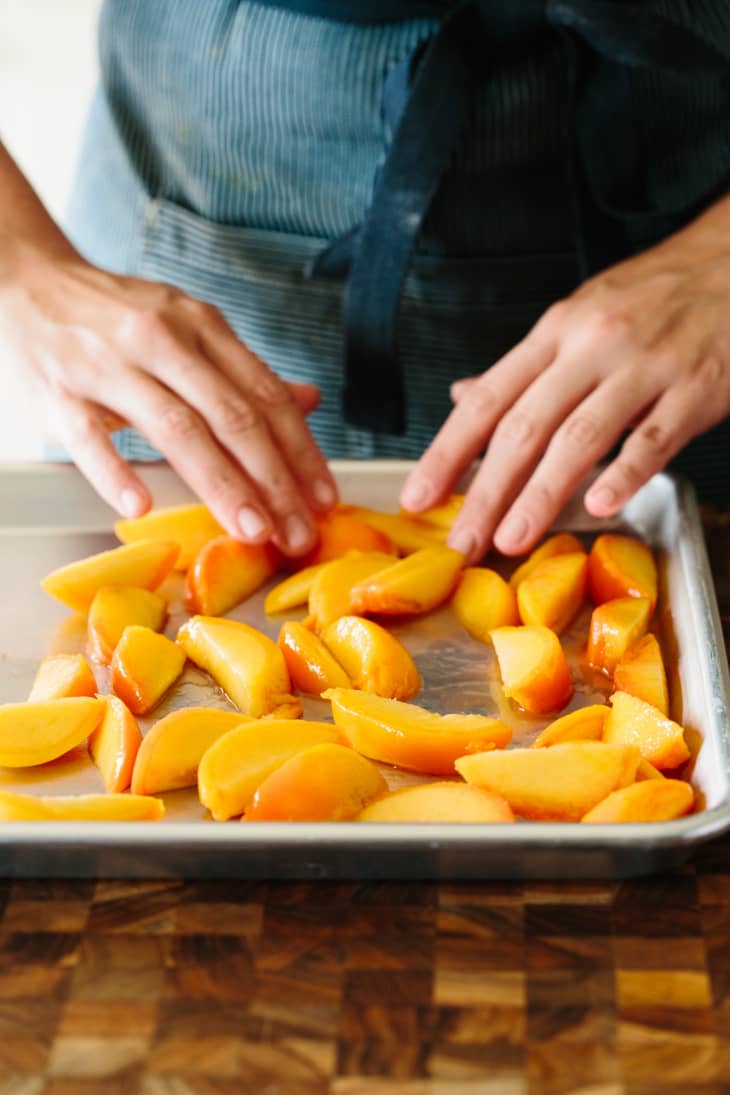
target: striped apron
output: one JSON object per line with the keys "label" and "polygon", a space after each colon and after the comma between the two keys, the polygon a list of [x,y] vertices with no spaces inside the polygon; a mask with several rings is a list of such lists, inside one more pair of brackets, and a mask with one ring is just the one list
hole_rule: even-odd
{"label": "striped apron", "polygon": [[[451,381],[482,371],[522,338],[546,307],[572,290],[584,276],[576,233],[574,181],[566,151],[565,38],[545,19],[545,4],[525,2],[508,21],[476,87],[468,120],[424,223],[402,289],[398,317],[398,356],[405,394],[405,424],[401,435],[353,425],[343,416],[343,278],[321,269],[318,256],[364,224],[393,142],[394,123],[387,93],[440,30],[436,18],[416,18],[373,25],[342,22],[272,4],[215,0],[105,0],[100,21],[101,82],[90,115],[68,222],[71,237],[88,259],[110,270],[165,281],[218,306],[241,338],[284,378],[319,383],[323,402],[309,419],[314,435],[328,457],[419,456],[448,413]],[[586,166],[596,206],[622,214],[624,254],[651,245],[730,178],[729,97],[723,78],[649,73],[608,60],[592,61],[589,86],[616,100],[599,121],[605,130]],[[721,427],[689,446],[679,462],[707,498],[726,498],[730,429]],[[703,0],[690,17],[678,0],[653,6],[700,32],[730,56],[730,5]],[[132,459],[159,457],[139,435],[128,429],[116,435],[121,452]]]}

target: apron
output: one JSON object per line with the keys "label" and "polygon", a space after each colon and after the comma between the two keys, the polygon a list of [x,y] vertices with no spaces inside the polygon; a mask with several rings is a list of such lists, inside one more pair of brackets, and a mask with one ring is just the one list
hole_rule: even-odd
{"label": "apron", "polygon": [[[169,282],[219,307],[239,336],[282,377],[320,384],[323,403],[308,421],[327,457],[419,457],[449,411],[451,381],[482,371],[520,340],[549,305],[569,293],[587,273],[576,228],[575,165],[566,146],[566,120],[586,135],[590,152],[578,163],[593,205],[607,216],[620,215],[621,231],[604,234],[628,254],[657,240],[693,215],[730,177],[728,83],[714,75],[668,75],[663,82],[609,58],[580,64],[569,89],[581,102],[565,101],[565,36],[545,20],[545,4],[526,3],[511,13],[472,90],[468,119],[418,233],[418,246],[403,280],[397,324],[398,360],[405,395],[404,428],[400,434],[348,423],[342,410],[345,284],[348,267],[320,261],[338,240],[347,242],[367,223],[417,64],[443,23],[432,17],[372,25],[337,21],[271,4],[215,0],[105,0],[100,23],[101,82],[89,118],[68,224],[72,240],[91,261],[113,271]],[[688,447],[681,459],[705,497],[726,497],[730,431],[722,426]],[[612,109],[584,117],[596,89],[639,117],[642,172],[637,175],[637,136]],[[708,35],[730,55],[730,19],[708,2]],[[118,447],[128,458],[159,458],[135,431],[119,431]],[[666,118],[667,101],[680,123],[681,142]]]}

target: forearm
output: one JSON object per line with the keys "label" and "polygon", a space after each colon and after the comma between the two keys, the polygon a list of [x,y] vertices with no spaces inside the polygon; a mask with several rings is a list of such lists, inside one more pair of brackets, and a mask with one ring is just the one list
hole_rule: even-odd
{"label": "forearm", "polygon": [[6,149],[0,141],[0,277],[6,276],[16,268],[22,254],[29,252],[42,253],[50,258],[61,259],[79,259],[78,254],[61,230],[48,213],[39,198]]}

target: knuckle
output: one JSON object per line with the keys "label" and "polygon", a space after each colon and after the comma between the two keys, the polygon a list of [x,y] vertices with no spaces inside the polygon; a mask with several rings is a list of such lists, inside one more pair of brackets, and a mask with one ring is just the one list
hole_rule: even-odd
{"label": "knuckle", "polygon": [[160,407],[156,416],[156,421],[159,432],[163,438],[173,440],[190,440],[198,436],[201,431],[200,421],[196,413],[187,404],[171,402]]}
{"label": "knuckle", "polygon": [[582,413],[570,417],[557,433],[556,437],[561,441],[566,441],[579,448],[595,444],[600,435],[600,423],[589,414]]}
{"label": "knuckle", "polygon": [[675,431],[670,424],[663,424],[655,420],[649,420],[639,426],[635,432],[637,441],[641,444],[644,451],[648,451],[652,455],[660,458],[667,455],[672,449]]}
{"label": "knuckle", "polygon": [[696,379],[702,387],[706,387],[710,391],[719,390],[723,384],[727,385],[730,370],[722,358],[714,353],[709,353],[700,360],[694,371]]}
{"label": "knuckle", "polygon": [[536,421],[529,415],[522,411],[512,410],[503,417],[495,434],[499,439],[513,443],[522,444],[533,438],[537,431]]}
{"label": "knuckle", "polygon": [[211,413],[211,419],[215,424],[218,430],[226,434],[241,434],[251,431],[260,425],[260,419],[253,406],[244,400],[238,399],[222,399],[216,404]]}
{"label": "knuckle", "polygon": [[626,488],[626,493],[630,495],[634,493],[646,480],[647,476],[634,461],[629,453],[622,453],[613,464],[613,473],[618,481]]}
{"label": "knuckle", "polygon": [[254,385],[254,394],[259,401],[273,408],[287,408],[295,405],[295,399],[289,387],[277,376],[269,370],[265,370],[257,379]]}
{"label": "knuckle", "polygon": [[459,410],[465,412],[472,418],[480,421],[489,417],[497,410],[498,399],[491,385],[475,381],[464,392],[459,401]]}
{"label": "knuckle", "polygon": [[215,474],[211,476],[205,491],[205,496],[210,507],[217,512],[224,512],[233,507],[240,494],[241,483],[228,466],[224,466],[215,468]]}
{"label": "knuckle", "polygon": [[520,509],[525,515],[530,525],[540,520],[545,514],[552,513],[557,502],[552,488],[542,480],[536,480],[529,484],[525,491]]}
{"label": "knuckle", "polygon": [[574,306],[569,299],[562,299],[550,305],[544,313],[539,321],[538,326],[547,329],[554,330],[563,326],[572,316]]}
{"label": "knuckle", "polygon": [[632,329],[631,319],[627,313],[619,309],[603,306],[601,307],[593,307],[583,320],[583,332],[589,342],[626,342],[630,340]]}

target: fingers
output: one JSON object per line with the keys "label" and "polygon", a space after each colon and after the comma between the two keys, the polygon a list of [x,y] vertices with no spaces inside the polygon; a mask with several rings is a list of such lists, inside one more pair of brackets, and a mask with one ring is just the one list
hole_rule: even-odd
{"label": "fingers", "polygon": [[320,403],[321,399],[321,391],[318,385],[311,383],[305,383],[286,380],[284,382],[290,390],[303,414],[307,415],[316,410]]}

